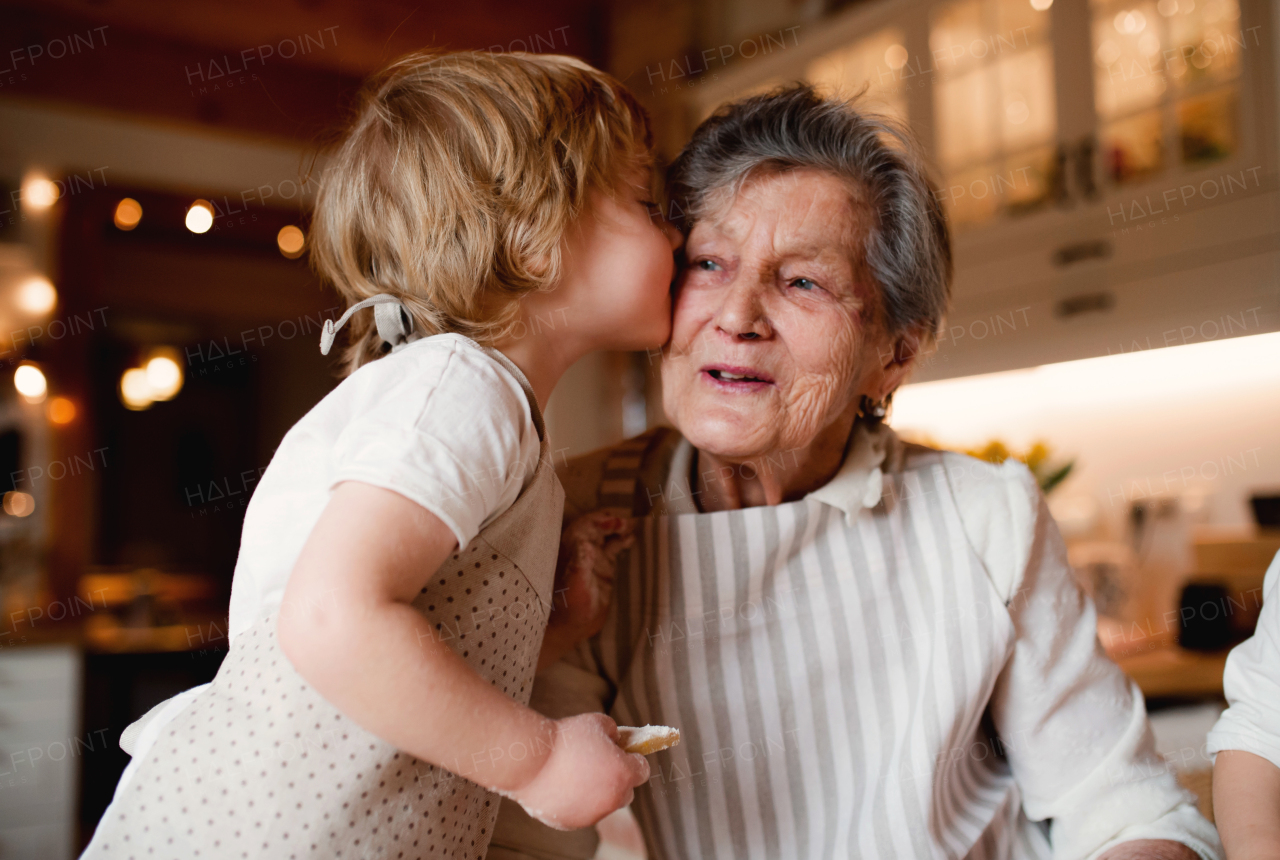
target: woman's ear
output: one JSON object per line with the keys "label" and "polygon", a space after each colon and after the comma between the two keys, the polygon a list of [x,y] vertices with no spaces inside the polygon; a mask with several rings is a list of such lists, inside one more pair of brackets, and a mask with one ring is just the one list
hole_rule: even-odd
{"label": "woman's ear", "polygon": [[917,328],[913,328],[895,337],[890,348],[881,350],[879,354],[880,362],[880,377],[876,400],[883,400],[898,388],[905,380],[915,362],[926,346],[926,340],[922,331]]}

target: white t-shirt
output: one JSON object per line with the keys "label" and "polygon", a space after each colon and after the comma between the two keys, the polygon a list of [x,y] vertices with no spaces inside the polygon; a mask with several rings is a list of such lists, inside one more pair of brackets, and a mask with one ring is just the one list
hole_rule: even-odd
{"label": "white t-shirt", "polygon": [[1207,751],[1214,755],[1223,750],[1242,750],[1264,758],[1280,769],[1280,554],[1276,555],[1264,577],[1261,612],[1253,636],[1233,649],[1228,656],[1223,679],[1224,693],[1229,704],[1208,736]]}
{"label": "white t-shirt", "polygon": [[[511,506],[537,470],[541,444],[521,381],[489,352],[462,335],[446,334],[420,339],[360,368],[325,397],[286,434],[248,505],[232,590],[228,634],[231,641],[258,619],[278,607],[294,564],[337,483],[353,479],[394,491],[429,510],[450,527],[461,546],[467,546],[479,531]],[[117,785],[115,797],[120,797],[164,727],[183,712],[208,685],[204,683],[162,702],[126,730],[119,743],[133,757]]]}
{"label": "white t-shirt", "polygon": [[419,339],[357,369],[287,432],[248,504],[232,589],[228,634],[232,641],[256,620],[279,606],[292,567],[338,482],[353,480],[392,490],[432,512],[453,531],[460,547],[465,547],[482,528],[510,507],[536,470],[541,444],[521,382],[499,360],[470,339],[455,333]]}

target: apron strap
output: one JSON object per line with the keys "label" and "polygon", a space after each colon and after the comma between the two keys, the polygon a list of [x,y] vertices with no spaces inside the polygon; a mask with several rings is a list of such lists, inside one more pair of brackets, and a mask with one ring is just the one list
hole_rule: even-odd
{"label": "apron strap", "polygon": [[[540,439],[543,443],[543,448],[546,449],[548,443],[545,427],[544,418],[531,385],[524,374],[515,363],[499,350],[491,347],[484,347],[476,344],[501,364],[515,377],[525,394],[530,406],[532,418]],[[549,459],[548,453],[544,449],[543,453],[544,459]]]}
{"label": "apron strap", "polygon": [[651,500],[644,498],[645,494],[640,491],[641,479],[652,453],[662,447],[664,442],[679,437],[675,430],[665,427],[655,427],[638,436],[628,439],[611,449],[603,467],[597,495],[597,508],[615,508],[627,511],[630,516],[646,516],[652,506]]}

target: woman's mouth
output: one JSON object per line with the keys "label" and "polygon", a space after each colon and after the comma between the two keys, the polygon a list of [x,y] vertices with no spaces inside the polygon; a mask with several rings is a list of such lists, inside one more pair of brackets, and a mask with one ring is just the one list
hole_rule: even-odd
{"label": "woman's mouth", "polygon": [[704,366],[701,371],[702,375],[721,390],[734,391],[753,391],[762,389],[773,384],[774,380],[771,376],[755,368],[723,365]]}

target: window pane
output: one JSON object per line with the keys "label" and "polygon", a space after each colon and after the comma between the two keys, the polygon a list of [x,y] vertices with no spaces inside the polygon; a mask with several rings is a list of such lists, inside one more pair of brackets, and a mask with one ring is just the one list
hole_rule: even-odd
{"label": "window pane", "polygon": [[1234,0],[1164,0],[1160,8],[1167,15],[1171,45],[1178,73],[1175,79],[1181,88],[1192,88],[1229,80],[1239,75],[1239,53],[1254,36],[1240,30],[1238,3]]}
{"label": "window pane", "polygon": [[1161,125],[1161,111],[1157,108],[1105,126],[1102,131],[1102,149],[1107,172],[1113,182],[1124,182],[1143,178],[1161,169],[1164,164]]}
{"label": "window pane", "polygon": [[[999,54],[1010,50],[1011,46],[1017,49],[1029,47],[1048,38],[1049,18],[1049,3],[1041,1],[1034,5],[1028,0],[996,0],[997,30],[994,36],[993,43]],[[1037,10],[1036,5],[1042,6]]]}
{"label": "window pane", "polygon": [[941,81],[935,90],[936,96],[935,106],[938,125],[938,155],[940,163],[948,174],[964,165],[987,160],[997,153],[998,146],[994,110],[994,69],[988,67],[977,69],[961,76]]}
{"label": "window pane", "polygon": [[1181,100],[1178,105],[1178,117],[1182,154],[1185,163],[1192,164],[1217,160],[1233,154],[1237,147],[1237,89],[1233,86],[1207,95]]}
{"label": "window pane", "polygon": [[[1254,34],[1240,31],[1239,0],[1092,0],[1096,105],[1101,124],[1102,152],[1113,183],[1139,179],[1177,163],[1196,164],[1227,157],[1237,152],[1240,53],[1251,45]],[[1177,133],[1177,138],[1163,136],[1162,129]]]}
{"label": "window pane", "polygon": [[1057,170],[1053,146],[1042,146],[1008,157],[1003,170],[993,178],[993,187],[1006,210],[1013,214],[1021,214],[1037,209],[1048,201]]}
{"label": "window pane", "polygon": [[993,176],[996,172],[994,164],[989,164],[956,173],[948,178],[948,182],[940,191],[940,196],[944,203],[952,226],[959,227],[980,223],[995,217],[999,208],[999,198],[994,189]]}
{"label": "window pane", "polygon": [[806,78],[825,92],[836,94],[844,98],[850,98],[866,86],[866,95],[862,104],[870,109],[887,113],[905,121],[907,117],[905,97],[899,73],[907,61],[907,52],[903,46],[904,38],[902,31],[897,28],[886,28],[848,47],[831,52],[812,62],[807,69]]}
{"label": "window pane", "polygon": [[1154,3],[1149,1],[1131,5],[1117,4],[1095,6],[1093,25],[1095,53],[1095,93],[1097,112],[1103,118],[1118,117],[1159,104],[1167,87],[1163,50],[1166,41],[1162,36],[1163,23]]}
{"label": "window pane", "polygon": [[987,220],[1002,212],[1022,214],[1038,208],[1048,201],[1056,169],[1053,145],[1046,145],[1010,156],[1002,160],[960,171],[952,175],[939,187],[939,196],[948,210],[948,216],[954,226],[974,224]]}
{"label": "window pane", "polygon": [[[1019,212],[1037,204],[1047,193],[1045,152],[1051,152],[1056,131],[1056,116],[1052,45],[1049,39],[1049,0],[959,0],[933,9],[930,42],[937,74],[934,90],[937,156],[950,193],[945,197],[956,224],[975,223],[1003,212]],[[1039,153],[1032,164],[1024,154],[1033,150]],[[1008,179],[1016,171],[1016,182]]]}
{"label": "window pane", "polygon": [[962,71],[981,61],[984,50],[980,47],[985,41],[987,34],[983,24],[981,0],[962,0],[935,8],[933,13],[930,34],[930,48],[933,54],[934,66],[945,76]]}
{"label": "window pane", "polygon": [[1003,102],[1001,114],[1003,146],[1006,150],[1019,149],[1051,139],[1056,127],[1052,58],[1048,45],[1039,45],[1029,51],[999,58],[996,63],[1000,79],[1000,89]]}

